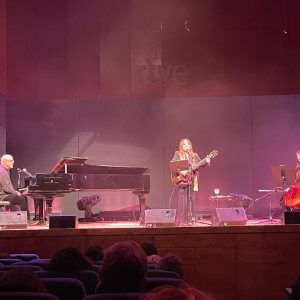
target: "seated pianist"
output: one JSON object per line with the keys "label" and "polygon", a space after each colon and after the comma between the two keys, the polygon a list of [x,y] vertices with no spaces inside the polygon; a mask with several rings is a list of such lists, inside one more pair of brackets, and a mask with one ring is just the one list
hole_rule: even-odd
{"label": "seated pianist", "polygon": [[[30,220],[30,214],[28,206],[28,201],[24,193],[22,195],[21,191],[16,190],[13,186],[10,177],[10,170],[13,169],[14,164],[14,160],[12,155],[8,154],[4,154],[1,158],[0,169],[0,201],[6,201],[10,202],[9,210],[14,211],[26,211],[27,213],[28,224],[35,223]],[[27,189],[23,189],[23,192],[27,192]]]}

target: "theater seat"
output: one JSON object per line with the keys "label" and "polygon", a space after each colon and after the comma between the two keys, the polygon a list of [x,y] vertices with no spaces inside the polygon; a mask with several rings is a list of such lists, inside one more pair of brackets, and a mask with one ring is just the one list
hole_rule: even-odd
{"label": "theater seat", "polygon": [[31,261],[24,261],[13,263],[13,265],[24,265],[24,264],[26,265],[31,264],[29,265],[39,266],[43,269],[47,269],[48,265],[49,265],[50,259],[34,259]]}
{"label": "theater seat", "polygon": [[0,258],[0,263],[2,263],[4,265],[8,265],[18,262],[22,262],[22,260],[13,258],[2,258],[1,260]]}
{"label": "theater seat", "polygon": [[23,261],[32,261],[34,259],[39,259],[39,256],[37,254],[31,253],[23,253],[25,254],[19,253],[12,253],[14,254],[10,254],[10,257],[15,259],[19,259]]}
{"label": "theater seat", "polygon": [[89,295],[94,293],[96,287],[99,282],[99,278],[98,274],[94,271],[86,270],[67,272],[61,272],[46,270],[42,270],[44,271],[40,271],[34,272],[41,278],[76,278],[80,280],[84,285],[86,289],[86,293]]}
{"label": "theater seat", "polygon": [[100,294],[95,294],[86,296],[83,300],[137,300],[142,296],[146,294],[144,293],[104,293]]}
{"label": "theater seat", "polygon": [[26,292],[0,292],[0,299],[7,300],[58,300],[60,299],[56,296],[52,294],[48,293],[27,292]]}
{"label": "theater seat", "polygon": [[25,268],[29,269],[33,271],[38,271],[43,270],[40,266],[36,266],[26,263],[28,264],[16,264],[6,265],[0,266],[0,270],[9,270],[17,268]]}
{"label": "theater seat", "polygon": [[175,278],[146,278],[146,290],[147,292],[151,292],[154,288],[165,285],[177,286],[181,284],[185,283],[185,281],[181,279]]}
{"label": "theater seat", "polygon": [[48,292],[53,294],[57,296],[60,300],[82,300],[86,295],[86,290],[84,285],[79,279],[73,278],[41,278],[42,281],[46,287]]}
{"label": "theater seat", "polygon": [[147,272],[147,277],[151,277],[168,278],[180,278],[179,274],[175,272],[171,271],[164,270],[158,269],[148,269]]}

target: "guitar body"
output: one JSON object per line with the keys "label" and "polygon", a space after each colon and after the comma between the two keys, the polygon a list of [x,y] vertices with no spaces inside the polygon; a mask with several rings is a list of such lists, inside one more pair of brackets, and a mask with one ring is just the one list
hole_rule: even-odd
{"label": "guitar body", "polygon": [[300,209],[300,182],[299,182],[294,185],[291,186],[284,196],[284,202],[285,206],[286,206],[293,209]]}
{"label": "guitar body", "polygon": [[181,174],[180,174],[177,176],[172,178],[172,183],[175,185],[179,186],[184,187],[189,185],[194,175],[193,173],[189,172],[189,173],[185,175]]}

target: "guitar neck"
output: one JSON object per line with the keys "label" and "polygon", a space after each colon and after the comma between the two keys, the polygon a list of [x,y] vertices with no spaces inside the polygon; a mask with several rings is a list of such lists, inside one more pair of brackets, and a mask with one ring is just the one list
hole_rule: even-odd
{"label": "guitar neck", "polygon": [[201,160],[196,164],[193,166],[192,167],[192,171],[194,171],[200,167],[204,166],[207,162],[207,157],[205,157],[205,158]]}

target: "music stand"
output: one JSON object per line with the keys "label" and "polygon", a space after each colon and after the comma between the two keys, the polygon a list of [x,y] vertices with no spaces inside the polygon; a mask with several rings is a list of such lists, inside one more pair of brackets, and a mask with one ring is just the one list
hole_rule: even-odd
{"label": "music stand", "polygon": [[170,161],[170,172],[173,173],[179,173],[181,171],[189,170],[189,160],[185,159],[186,160],[182,160]]}
{"label": "music stand", "polygon": [[272,173],[272,177],[273,181],[275,187],[281,187],[284,189],[283,190],[288,186],[290,186],[295,183],[295,171],[293,166],[289,164],[285,165],[273,166],[271,168]]}

